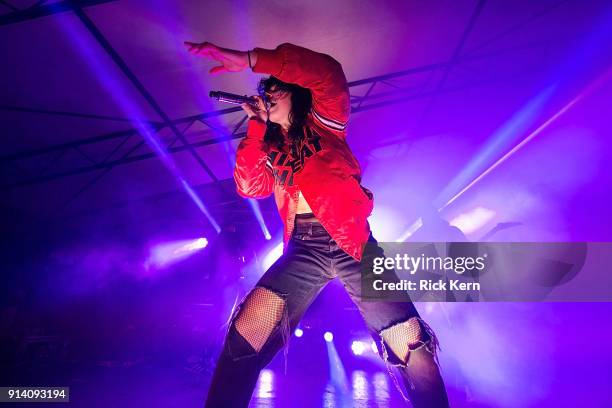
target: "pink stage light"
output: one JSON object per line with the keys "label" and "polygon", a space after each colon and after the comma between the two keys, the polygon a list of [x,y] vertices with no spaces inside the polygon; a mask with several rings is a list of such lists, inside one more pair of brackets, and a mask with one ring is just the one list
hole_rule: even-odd
{"label": "pink stage light", "polygon": [[191,256],[197,252],[205,248],[208,244],[208,240],[202,237],[202,238],[169,242],[158,244],[154,246],[150,249],[149,255],[144,264],[145,269],[162,269],[174,264]]}
{"label": "pink stage light", "polygon": [[449,224],[458,228],[465,234],[470,234],[478,231],[483,228],[495,218],[496,214],[494,210],[489,209],[479,206],[466,213],[463,213],[457,216],[449,222]]}

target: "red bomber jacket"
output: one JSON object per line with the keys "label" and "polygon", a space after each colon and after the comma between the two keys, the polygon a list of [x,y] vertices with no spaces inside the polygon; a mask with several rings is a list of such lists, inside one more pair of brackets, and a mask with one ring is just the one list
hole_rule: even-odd
{"label": "red bomber jacket", "polygon": [[350,110],[350,100],[346,79],[340,64],[330,56],[312,51],[286,42],[273,50],[256,48],[257,62],[253,68],[253,72],[270,74],[285,82],[299,85],[310,90],[313,98],[313,106],[304,128],[305,136],[302,143],[292,152],[289,147],[282,151],[272,147],[266,149],[263,139],[266,129],[266,124],[256,119],[249,120],[247,134],[238,146],[234,174],[238,192],[242,197],[263,198],[273,193],[284,226],[284,241],[285,247],[292,234],[298,199],[299,190],[315,215],[341,249],[358,261],[362,258],[363,248],[369,237],[370,229],[367,220],[373,208],[373,194],[361,185],[361,168],[346,142],[346,128]]}

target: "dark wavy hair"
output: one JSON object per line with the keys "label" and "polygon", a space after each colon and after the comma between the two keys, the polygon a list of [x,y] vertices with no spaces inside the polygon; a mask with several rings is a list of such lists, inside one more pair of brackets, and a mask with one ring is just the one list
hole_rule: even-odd
{"label": "dark wavy hair", "polygon": [[[261,96],[275,86],[279,90],[291,93],[291,101],[292,107],[289,116],[290,127],[288,131],[288,135],[293,147],[304,138],[304,133],[303,128],[306,122],[306,119],[312,107],[312,96],[310,90],[294,84],[284,82],[273,76],[260,80],[258,87],[258,91]],[[280,125],[272,122],[268,121],[266,133],[264,137],[264,141],[268,147],[275,146],[280,150],[284,147],[284,139]]]}

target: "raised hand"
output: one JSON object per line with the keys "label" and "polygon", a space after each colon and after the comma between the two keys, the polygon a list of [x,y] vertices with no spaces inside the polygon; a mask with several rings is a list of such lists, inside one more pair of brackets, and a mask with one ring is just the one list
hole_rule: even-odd
{"label": "raised hand", "polygon": [[[216,74],[224,72],[239,72],[249,67],[248,55],[247,52],[223,48],[208,42],[198,43],[186,41],[184,43],[189,53],[196,55],[202,56],[218,62],[220,65],[215,66],[209,70],[209,74]],[[251,57],[253,58],[253,53],[251,53]],[[253,65],[255,63],[251,61]]]}

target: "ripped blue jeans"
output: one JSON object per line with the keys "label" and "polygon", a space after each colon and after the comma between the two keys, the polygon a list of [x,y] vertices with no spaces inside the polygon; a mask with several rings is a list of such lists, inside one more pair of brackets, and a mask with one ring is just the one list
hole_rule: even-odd
{"label": "ripped blue jeans", "polygon": [[[293,234],[285,252],[267,271],[233,314],[221,354],[216,366],[205,407],[247,407],[260,372],[282,348],[287,349],[289,337],[308,308],[328,282],[338,277],[358,308],[377,344],[379,352],[384,359],[396,385],[406,400],[392,367],[397,368],[414,406],[419,406],[418,401],[424,401],[422,406],[435,407],[448,405],[444,388],[436,363],[427,367],[424,381],[414,381],[409,369],[410,357],[413,353],[420,353],[424,359],[434,360],[438,343],[433,331],[421,320],[418,312],[407,295],[404,302],[365,301],[360,297],[362,265],[343,251],[313,215],[298,214]],[[262,319],[262,327],[267,324],[270,330],[264,333],[265,341],[252,335],[244,335],[244,329],[235,321],[248,314],[244,309],[250,306],[249,296],[262,290],[276,298],[276,305],[281,305],[282,310],[274,312],[275,318],[273,328],[266,313],[249,314],[249,320]],[[415,322],[419,338],[410,340],[408,355],[398,356],[384,332],[407,322]],[[383,255],[383,250],[377,245],[367,245],[362,262],[374,257]],[[418,390],[419,386],[433,388],[432,390]],[[369,242],[377,243],[370,234]],[[430,399],[428,392],[435,395]]]}

